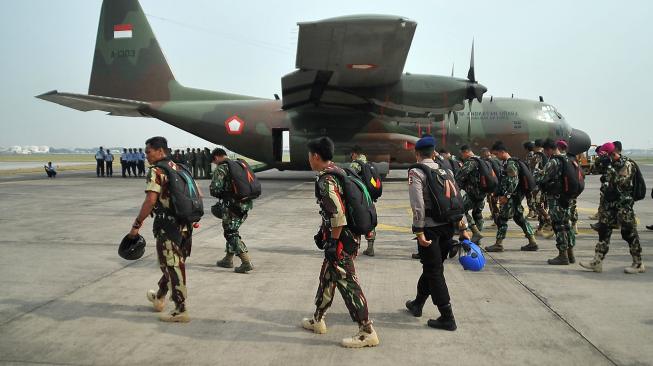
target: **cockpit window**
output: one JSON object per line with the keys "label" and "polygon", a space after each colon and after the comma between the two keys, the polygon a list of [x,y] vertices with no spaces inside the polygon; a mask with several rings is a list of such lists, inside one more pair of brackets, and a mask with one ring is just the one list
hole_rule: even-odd
{"label": "cockpit window", "polygon": [[538,119],[543,120],[541,121],[553,123],[557,120],[555,119],[560,119],[556,113],[555,109],[552,106],[548,105],[542,105],[540,110],[539,113]]}

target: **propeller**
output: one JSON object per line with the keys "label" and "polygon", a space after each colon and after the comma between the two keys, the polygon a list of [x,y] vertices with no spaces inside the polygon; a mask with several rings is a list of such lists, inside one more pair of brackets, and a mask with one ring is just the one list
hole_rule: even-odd
{"label": "propeller", "polygon": [[471,116],[472,104],[474,99],[478,100],[479,103],[482,102],[483,95],[488,89],[482,85],[478,84],[478,83],[475,77],[474,58],[474,39],[472,45],[470,61],[470,66],[467,77],[469,82],[466,98],[468,101],[469,108],[468,121],[467,136],[469,140],[471,136]]}
{"label": "propeller", "polygon": [[[457,127],[458,120],[458,116],[457,113],[454,113],[454,122]],[[455,63],[452,63],[451,77],[453,78],[454,76]],[[450,124],[451,116],[451,115],[453,111],[451,110],[449,110],[448,115],[449,124]]]}

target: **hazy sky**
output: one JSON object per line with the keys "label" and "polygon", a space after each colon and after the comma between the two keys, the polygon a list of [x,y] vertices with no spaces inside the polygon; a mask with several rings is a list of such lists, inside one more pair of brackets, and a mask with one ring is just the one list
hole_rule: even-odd
{"label": "hazy sky", "polygon": [[[589,133],[595,143],[621,138],[626,148],[653,147],[653,140],[650,113],[653,59],[653,1],[479,1],[338,1],[288,1],[140,0],[177,80],[187,86],[272,98],[274,93],[280,93],[280,77],[294,69],[298,21],[309,21],[349,14],[370,13],[402,15],[417,21],[418,25],[405,68],[407,72],[448,75],[454,62],[457,77],[466,77],[472,38],[476,40],[475,66],[477,79],[490,89],[486,95],[515,96],[534,99],[541,95],[561,112],[573,126]],[[22,0],[3,2],[0,25],[2,53],[1,62],[0,146],[21,145],[45,145],[61,147],[122,146],[139,146],[151,135],[166,135],[173,145],[204,145],[205,141],[154,119],[113,117],[97,112],[80,112],[36,99],[35,95],[54,89],[78,93],[87,93],[101,0]]]}

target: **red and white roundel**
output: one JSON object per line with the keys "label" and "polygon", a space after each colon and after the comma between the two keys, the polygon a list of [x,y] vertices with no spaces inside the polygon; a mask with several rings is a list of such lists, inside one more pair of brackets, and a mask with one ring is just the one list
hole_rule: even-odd
{"label": "red and white roundel", "polygon": [[238,135],[242,133],[244,129],[245,123],[243,120],[236,115],[230,117],[225,121],[225,125],[227,133],[231,135]]}

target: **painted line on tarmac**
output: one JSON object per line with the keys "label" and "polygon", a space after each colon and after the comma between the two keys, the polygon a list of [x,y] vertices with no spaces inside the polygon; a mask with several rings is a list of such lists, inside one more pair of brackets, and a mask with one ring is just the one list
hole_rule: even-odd
{"label": "painted line on tarmac", "polygon": [[615,366],[619,364],[611,358],[602,350],[595,344],[591,341],[579,330],[575,327],[557,311],[532,289],[519,279],[516,275],[503,265],[494,257],[488,252],[484,251],[484,256],[491,258],[495,264],[499,266],[502,269],[511,277],[516,281],[526,290],[532,295],[544,306],[550,311],[564,323],[574,332],[589,344],[593,348],[607,360]]}

